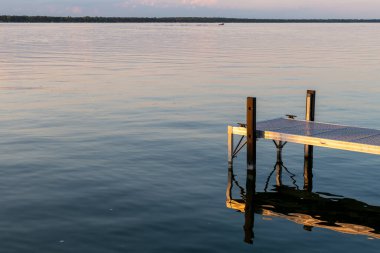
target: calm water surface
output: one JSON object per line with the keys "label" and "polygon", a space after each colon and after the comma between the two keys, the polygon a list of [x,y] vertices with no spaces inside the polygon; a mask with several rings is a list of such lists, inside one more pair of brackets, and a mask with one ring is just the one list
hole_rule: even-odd
{"label": "calm water surface", "polygon": [[[379,252],[380,240],[366,236],[341,233],[316,227],[307,232],[303,226],[283,218],[255,215],[255,238],[252,245],[244,243],[244,214],[226,207],[227,165],[226,125],[245,121],[245,97],[258,96],[258,120],[264,120],[290,113],[304,117],[305,89],[317,89],[317,120],[367,127],[380,128],[380,24],[227,24],[223,27],[209,24],[0,24],[0,247],[2,252],[264,252],[284,251],[289,252]],[[322,192],[345,196],[375,206],[380,206],[380,160],[378,156],[319,148],[315,148],[313,192]],[[274,146],[270,141],[259,141],[256,190],[261,193],[277,159]],[[283,164],[295,175],[296,185],[303,187],[303,146],[289,143],[284,150]],[[234,173],[240,185],[245,186],[245,164],[243,151],[236,160]],[[283,184],[294,186],[289,174],[283,174]],[[276,182],[273,175],[269,182],[270,190]],[[240,196],[235,186],[233,194]]]}

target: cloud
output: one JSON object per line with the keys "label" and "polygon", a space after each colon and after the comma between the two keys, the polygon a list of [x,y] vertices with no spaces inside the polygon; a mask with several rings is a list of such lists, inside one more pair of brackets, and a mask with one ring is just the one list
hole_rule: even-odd
{"label": "cloud", "polygon": [[116,4],[116,6],[126,8],[134,8],[138,6],[143,6],[158,7],[162,7],[168,3],[164,3],[166,2],[170,2],[171,1],[166,1],[148,0],[126,0]]}
{"label": "cloud", "polygon": [[182,4],[186,5],[197,6],[214,6],[218,4],[218,1],[216,0],[183,0],[182,3]]}
{"label": "cloud", "polygon": [[83,13],[83,11],[81,7],[79,6],[74,6],[66,8],[67,11],[73,14],[77,14],[78,15]]}
{"label": "cloud", "polygon": [[198,7],[196,6],[203,7],[216,6],[218,2],[218,0],[184,0],[180,1],[170,0],[125,0],[123,1],[118,3],[117,6],[125,8],[135,8],[139,6],[153,7],[162,8],[191,6],[192,7]]}

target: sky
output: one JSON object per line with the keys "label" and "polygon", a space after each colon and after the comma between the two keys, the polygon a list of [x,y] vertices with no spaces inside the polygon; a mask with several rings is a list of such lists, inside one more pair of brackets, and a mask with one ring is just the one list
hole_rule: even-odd
{"label": "sky", "polygon": [[186,17],[190,16],[195,17],[225,17],[248,18],[380,18],[380,0],[0,0],[0,15],[36,15],[59,16],[106,16],[129,17],[174,17],[182,16]]}

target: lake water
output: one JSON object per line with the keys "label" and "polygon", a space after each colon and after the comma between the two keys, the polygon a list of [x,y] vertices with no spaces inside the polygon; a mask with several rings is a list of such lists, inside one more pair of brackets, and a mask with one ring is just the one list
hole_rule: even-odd
{"label": "lake water", "polygon": [[[289,113],[304,117],[306,89],[317,89],[316,120],[380,129],[380,24],[228,24],[221,26],[214,24],[0,24],[0,244],[1,252],[215,252],[274,252],[280,250],[287,252],[379,252],[380,240],[364,235],[354,235],[316,227],[306,231],[302,225],[283,218],[255,214],[253,245],[244,242],[244,214],[226,207],[227,167],[227,125],[245,121],[245,102],[247,96],[256,96],[258,100],[258,121],[275,118]],[[314,148],[314,191],[340,195],[375,206],[380,206],[380,156],[320,148]],[[276,162],[276,149],[270,141],[259,140],[258,145],[258,162],[256,191],[263,193],[266,181]],[[303,185],[303,145],[287,144],[284,149],[283,163],[295,177],[297,187]],[[240,185],[245,186],[245,154],[243,150],[236,159],[234,172]],[[286,172],[283,177],[284,185],[295,186]],[[273,175],[269,182],[269,190],[277,183]],[[240,192],[235,186],[233,194],[238,197]]]}

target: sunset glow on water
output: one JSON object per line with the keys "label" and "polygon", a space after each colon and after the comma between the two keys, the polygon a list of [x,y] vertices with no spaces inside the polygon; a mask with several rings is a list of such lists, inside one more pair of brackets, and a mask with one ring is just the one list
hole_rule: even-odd
{"label": "sunset glow on water", "polygon": [[[245,122],[245,103],[247,95],[258,98],[258,120],[265,120],[292,114],[304,119],[305,91],[310,88],[317,91],[316,120],[326,122],[380,129],[380,24],[226,24],[222,27],[215,24],[0,24],[0,162],[0,207],[0,252],[203,252],[269,252],[281,250],[288,252],[378,252],[380,240],[363,235],[357,235],[316,227],[308,231],[300,224],[283,217],[269,217],[255,213],[255,238],[252,245],[244,243],[244,214],[226,207],[227,167],[227,125]],[[380,207],[379,156],[320,148],[314,148],[314,192],[335,194]],[[261,140],[257,143],[258,157],[256,190],[262,192],[276,161],[276,150],[272,142]],[[287,144],[283,156],[284,165],[294,174],[297,186],[303,183],[303,145]],[[245,187],[245,154],[243,150],[237,157],[234,172],[239,183]],[[285,185],[294,186],[292,178],[285,173],[282,180]],[[269,182],[269,192],[276,182],[273,176]],[[235,186],[233,194],[239,197],[239,189]]]}

